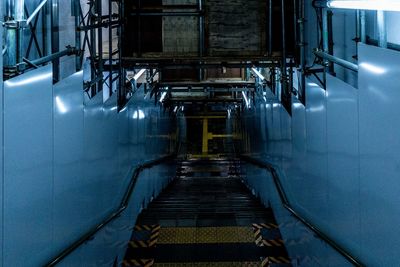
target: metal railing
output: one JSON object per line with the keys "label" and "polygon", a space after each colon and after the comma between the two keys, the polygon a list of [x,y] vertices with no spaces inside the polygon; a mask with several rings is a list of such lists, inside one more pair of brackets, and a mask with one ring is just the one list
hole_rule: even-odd
{"label": "metal railing", "polygon": [[142,171],[171,160],[175,158],[177,154],[171,154],[166,156],[140,164],[135,168],[133,172],[132,177],[122,200],[118,208],[111,212],[98,224],[89,230],[78,239],[61,252],[44,266],[54,266],[61,262],[65,258],[84,243],[89,240],[99,231],[119,216],[128,206],[130,199],[139,177]]}
{"label": "metal railing", "polygon": [[351,263],[355,266],[367,266],[358,259],[340,245],[311,222],[305,218],[298,212],[294,209],[290,203],[280,179],[278,174],[276,170],[272,164],[250,157],[246,155],[240,155],[239,157],[246,162],[267,170],[271,173],[272,177],[282,203],[283,207],[287,209],[290,213],[305,225],[317,235],[321,239],[327,243],[335,250],[339,253]]}

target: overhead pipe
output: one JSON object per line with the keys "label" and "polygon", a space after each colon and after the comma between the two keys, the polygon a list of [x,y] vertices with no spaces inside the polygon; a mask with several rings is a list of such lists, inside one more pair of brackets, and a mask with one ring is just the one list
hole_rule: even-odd
{"label": "overhead pipe", "polygon": [[314,54],[319,57],[325,60],[336,64],[341,66],[345,68],[353,71],[358,72],[358,65],[331,55],[323,51],[319,50],[314,50]]}
{"label": "overhead pipe", "polygon": [[37,65],[42,65],[47,63],[52,62],[56,60],[59,60],[61,57],[74,55],[79,53],[79,49],[78,51],[75,47],[67,47],[66,49],[52,54],[38,59],[29,61],[29,64],[39,66]]}

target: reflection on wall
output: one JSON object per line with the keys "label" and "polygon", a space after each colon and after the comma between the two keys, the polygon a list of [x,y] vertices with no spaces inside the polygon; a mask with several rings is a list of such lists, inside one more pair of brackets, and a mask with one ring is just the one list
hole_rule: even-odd
{"label": "reflection on wall", "polygon": [[[52,79],[52,66],[48,65],[26,73],[5,82],[4,95],[4,149],[4,186],[2,198],[4,210],[4,224],[1,231],[4,235],[2,266],[41,266],[74,241],[85,232],[103,219],[108,212],[116,208],[121,199],[132,174],[133,167],[141,162],[153,159],[174,152],[175,146],[175,118],[167,114],[141,91],[136,92],[125,108],[118,112],[116,94],[104,101],[101,93],[89,100],[83,93],[83,72],[76,73],[54,85]],[[72,266],[86,266],[111,265],[115,258],[123,249],[109,249],[105,244],[119,239],[118,234],[110,235],[110,231],[118,232],[113,228],[108,228],[105,236],[96,237],[92,245],[85,246],[71,256]],[[134,202],[125,220],[134,223],[135,216],[146,203],[164,187],[172,176],[169,171],[175,166],[163,166],[142,174],[145,178],[134,193]],[[101,257],[91,257],[95,251]],[[121,247],[124,240],[121,236]],[[129,240],[129,234],[124,237]]]}
{"label": "reflection on wall", "polygon": [[[400,96],[398,88],[400,73],[400,53],[383,49],[360,44],[359,53],[360,66],[358,90],[331,75],[327,77],[327,90],[322,89],[314,79],[308,79],[306,91],[307,103],[306,108],[294,98],[292,118],[272,95],[265,101],[258,101],[257,108],[246,113],[243,119],[249,143],[244,150],[254,156],[273,163],[278,167],[285,188],[293,205],[306,217],[369,266],[395,266],[397,262],[396,254],[400,249],[399,245],[400,233],[397,226],[400,222],[398,204],[400,200],[398,192],[399,188],[400,145],[399,138],[400,114],[397,103]],[[296,221],[284,211],[270,179],[261,170],[247,167],[248,182],[263,199],[265,203],[273,206],[279,220],[284,226],[282,230],[291,256],[304,266],[346,266],[343,258],[306,230],[299,227],[287,227],[288,224],[295,225]],[[265,128],[258,132],[260,125]]]}

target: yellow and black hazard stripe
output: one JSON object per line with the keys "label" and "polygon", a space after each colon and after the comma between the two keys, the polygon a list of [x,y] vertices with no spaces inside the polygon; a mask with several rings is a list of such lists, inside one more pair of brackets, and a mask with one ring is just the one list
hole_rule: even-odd
{"label": "yellow and black hazard stripe", "polygon": [[268,226],[269,228],[269,225],[265,224],[266,225],[258,224],[253,224],[254,235],[254,239],[257,246],[262,247],[266,246],[269,247],[280,247],[284,246],[284,241],[281,239],[275,239],[267,240],[263,238],[261,230],[267,227],[264,226]]}
{"label": "yellow and black hazard stripe", "polygon": [[146,225],[136,225],[135,228],[136,231],[146,231],[150,232],[150,236],[148,240],[131,240],[128,245],[132,248],[150,248],[155,246],[160,233],[161,226],[159,225],[150,225],[152,226]]}
{"label": "yellow and black hazard stripe", "polygon": [[132,259],[128,260],[124,260],[122,264],[123,267],[149,267],[153,266],[154,262],[154,259]]}
{"label": "yellow and black hazard stripe", "polygon": [[261,229],[257,228],[253,228],[254,230],[254,238],[256,245],[260,247],[263,246],[263,239],[261,231]]}
{"label": "yellow and black hazard stripe", "polygon": [[149,246],[148,241],[138,240],[133,240],[129,241],[129,246],[132,248],[148,248]]}
{"label": "yellow and black hazard stripe", "polygon": [[253,228],[258,229],[270,229],[268,230],[275,229],[279,229],[279,226],[277,224],[273,223],[261,223],[259,224],[253,223]]}
{"label": "yellow and black hazard stripe", "polygon": [[263,239],[262,241],[262,245],[260,246],[275,247],[279,247],[284,246],[284,241],[282,239],[278,239],[266,240]]}
{"label": "yellow and black hazard stripe", "polygon": [[154,247],[156,245],[158,238],[160,234],[161,225],[160,227],[160,225],[157,225],[153,226],[153,227],[151,231],[150,237],[148,241],[148,246],[150,247]]}
{"label": "yellow and black hazard stripe", "polygon": [[271,257],[267,257],[263,259],[262,259],[261,263],[261,267],[266,267],[270,266],[271,263],[282,264],[290,264],[290,259],[286,257],[282,256],[273,257],[269,256]]}

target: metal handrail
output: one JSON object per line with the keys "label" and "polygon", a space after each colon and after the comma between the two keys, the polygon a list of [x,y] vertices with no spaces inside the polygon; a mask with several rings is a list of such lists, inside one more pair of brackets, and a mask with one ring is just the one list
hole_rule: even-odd
{"label": "metal handrail", "polygon": [[128,207],[129,201],[138,180],[140,174],[143,170],[151,168],[162,163],[170,160],[175,158],[177,154],[172,154],[153,160],[138,165],[133,172],[132,177],[122,200],[118,208],[111,212],[98,224],[92,228],[84,234],[78,239],[61,252],[54,258],[43,266],[54,266],[61,262],[65,258],[84,243],[89,240],[100,230],[105,226],[116,218]]}
{"label": "metal handrail", "polygon": [[330,245],[334,249],[343,256],[351,263],[355,266],[367,266],[358,259],[350,253],[311,222],[306,219],[298,212],[294,209],[290,203],[283,187],[281,181],[277,172],[273,165],[267,162],[262,161],[258,159],[253,158],[246,155],[238,155],[242,160],[267,170],[271,173],[273,180],[283,205],[291,214],[299,220],[316,234],[320,238]]}

